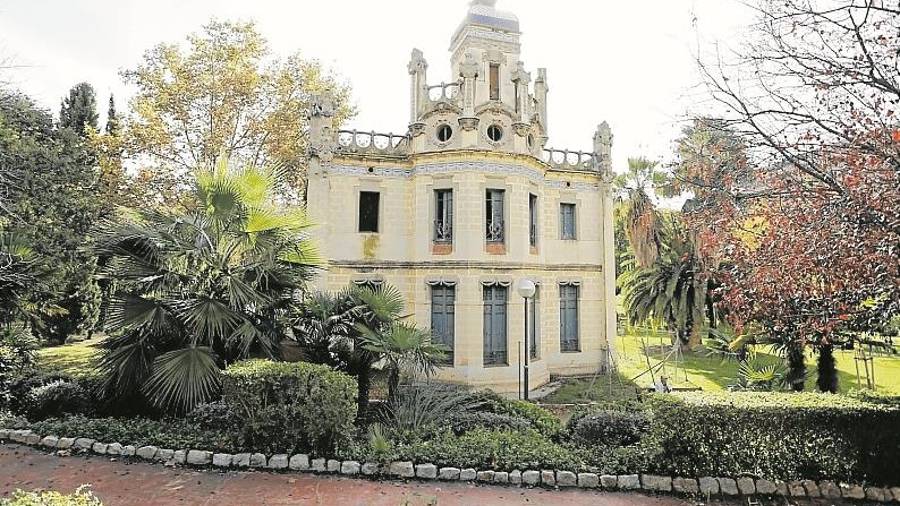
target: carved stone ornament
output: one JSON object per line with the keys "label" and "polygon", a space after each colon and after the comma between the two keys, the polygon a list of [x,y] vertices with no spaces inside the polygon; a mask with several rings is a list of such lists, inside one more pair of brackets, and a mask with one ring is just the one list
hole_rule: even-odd
{"label": "carved stone ornament", "polygon": [[426,124],[422,122],[415,122],[417,123],[412,123],[409,127],[411,137],[417,137],[424,134],[426,129]]}
{"label": "carved stone ornament", "polygon": [[515,122],[512,126],[517,135],[521,137],[525,137],[529,134],[531,130],[531,126],[529,123],[521,122]]}
{"label": "carved stone ornament", "polygon": [[425,72],[427,69],[427,62],[424,58],[423,52],[418,49],[413,49],[412,52],[410,61],[408,65],[408,70],[410,74],[415,74],[421,72]]}
{"label": "carved stone ornament", "polygon": [[464,59],[460,66],[460,76],[466,79],[473,79],[478,77],[479,70],[480,66],[471,53],[467,52],[464,57]]}
{"label": "carved stone ornament", "polygon": [[461,128],[466,131],[471,131],[477,129],[480,121],[478,117],[462,117],[458,120]]}
{"label": "carved stone ornament", "polygon": [[334,150],[332,145],[327,142],[320,141],[315,143],[310,146],[310,155],[317,157],[324,162],[329,162],[333,160],[334,156]]}

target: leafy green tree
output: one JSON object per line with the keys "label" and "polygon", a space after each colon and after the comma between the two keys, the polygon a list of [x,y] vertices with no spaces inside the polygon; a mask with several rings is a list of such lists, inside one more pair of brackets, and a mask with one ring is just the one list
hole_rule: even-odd
{"label": "leafy green tree", "polygon": [[105,133],[113,136],[118,135],[120,128],[120,120],[116,110],[114,97],[111,93],[108,104],[107,119],[105,129]]}
{"label": "leafy green tree", "polygon": [[100,363],[106,392],[121,398],[140,392],[161,409],[184,412],[214,397],[221,386],[221,369],[232,361],[252,356],[280,359],[280,344],[286,335],[282,321],[320,262],[308,233],[309,224],[302,209],[283,205],[274,196],[283,180],[283,172],[252,167],[230,168],[223,157],[214,167],[197,172],[195,189],[185,211],[150,210],[132,211],[102,224],[97,246],[103,263],[103,276],[113,281],[114,290],[110,303],[107,325],[112,336],[104,343],[105,352]]}
{"label": "leafy green tree", "polygon": [[97,189],[97,177],[93,152],[73,129],[56,127],[48,113],[37,108],[28,98],[16,93],[0,93],[0,182],[5,188],[5,198],[0,206],[5,230],[31,249],[38,264],[45,266],[42,283],[31,286],[27,296],[30,306],[28,320],[37,335],[46,341],[58,344],[73,333],[93,327],[97,301],[93,277],[94,255],[85,247],[90,245],[89,233],[103,204]]}
{"label": "leafy green tree", "polygon": [[82,82],[71,88],[67,97],[63,99],[60,112],[59,124],[61,128],[70,128],[82,137],[85,136],[88,128],[97,129],[98,123],[98,117],[95,91],[89,83]]}
{"label": "leafy green tree", "polygon": [[328,91],[334,96],[337,125],[353,113],[349,103],[349,88],[315,61],[294,54],[285,59],[273,59],[267,41],[252,23],[209,21],[199,32],[189,35],[185,44],[162,43],[147,51],[140,65],[122,73],[126,82],[136,88],[129,116],[123,131],[129,153],[149,159],[147,179],[156,181],[154,188],[161,197],[168,198],[183,182],[180,173],[211,163],[220,156],[258,166],[277,164],[285,166],[292,187],[299,190],[303,187],[308,125],[307,113],[311,95]]}

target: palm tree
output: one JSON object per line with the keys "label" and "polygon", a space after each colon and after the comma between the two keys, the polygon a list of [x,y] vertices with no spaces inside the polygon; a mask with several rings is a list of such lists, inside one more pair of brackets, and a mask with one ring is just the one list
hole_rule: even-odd
{"label": "palm tree", "polygon": [[297,311],[293,319],[293,338],[300,346],[306,360],[327,365],[356,377],[358,381],[358,411],[362,417],[367,412],[372,375],[381,362],[389,372],[390,394],[396,391],[401,374],[408,372],[431,374],[443,355],[438,345],[430,343],[430,334],[402,321],[403,299],[399,289],[390,285],[383,285],[376,288],[349,288],[335,294],[321,293],[312,294]]}
{"label": "palm tree", "polygon": [[618,281],[622,291],[624,304],[631,324],[638,324],[649,319],[656,319],[666,324],[669,329],[675,332],[680,345],[694,346],[701,343],[699,331],[704,321],[707,304],[707,283],[702,276],[700,264],[688,231],[684,230],[677,217],[662,217],[660,249],[657,259],[649,265],[628,270],[620,276]]}
{"label": "palm tree", "polygon": [[614,184],[624,204],[624,228],[638,266],[642,267],[652,264],[658,256],[661,245],[659,218],[649,194],[655,190],[664,191],[667,185],[668,177],[664,172],[658,169],[658,163],[643,157],[628,158],[628,171],[615,177]]}
{"label": "palm tree", "polygon": [[278,358],[285,329],[281,321],[320,262],[308,235],[309,224],[302,209],[278,204],[273,194],[283,175],[282,171],[248,167],[233,170],[223,158],[214,167],[197,172],[195,190],[188,198],[188,209],[182,213],[160,210],[129,211],[100,225],[97,247],[103,263],[103,275],[110,280],[114,290],[110,298],[107,325],[111,332],[100,364],[107,393],[120,397],[141,392],[156,406],[183,412],[215,396],[220,386],[220,371],[226,364],[252,355]]}

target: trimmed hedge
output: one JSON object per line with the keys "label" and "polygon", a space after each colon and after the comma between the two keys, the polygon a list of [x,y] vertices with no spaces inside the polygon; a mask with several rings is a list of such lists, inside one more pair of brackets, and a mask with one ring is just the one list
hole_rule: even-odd
{"label": "trimmed hedge", "polygon": [[574,442],[589,446],[603,446],[607,447],[628,446],[639,442],[644,433],[649,430],[649,422],[646,414],[642,412],[633,412],[610,410],[599,410],[599,411],[579,413],[573,416],[568,423],[567,427]]}
{"label": "trimmed hedge", "polygon": [[864,399],[826,394],[728,392],[724,393],[690,393],[675,395],[655,395],[650,399],[652,416],[651,431],[643,443],[657,447],[659,454],[653,465],[657,472],[686,476],[736,476],[747,474],[772,479],[830,479],[842,481],[897,485],[900,471],[900,405],[889,402],[871,402]]}
{"label": "trimmed hedge", "polygon": [[283,452],[316,452],[320,454],[331,454],[347,443],[354,432],[353,424],[357,411],[356,396],[357,388],[355,380],[346,374],[334,371],[326,366],[306,363],[293,363],[249,360],[234,364],[226,369],[223,381],[223,402],[239,417],[244,444],[260,451]]}

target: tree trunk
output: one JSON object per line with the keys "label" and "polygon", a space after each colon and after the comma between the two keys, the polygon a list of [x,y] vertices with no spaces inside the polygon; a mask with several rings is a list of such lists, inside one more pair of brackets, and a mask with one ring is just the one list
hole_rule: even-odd
{"label": "tree trunk", "polygon": [[357,418],[361,420],[366,418],[369,403],[371,380],[371,370],[366,369],[360,371],[357,377],[358,385],[358,394],[357,398],[358,410]]}
{"label": "tree trunk", "polygon": [[400,381],[400,377],[399,368],[393,367],[390,370],[388,378],[388,398],[393,399],[397,392],[399,388]]}
{"label": "tree trunk", "polygon": [[833,345],[824,345],[819,347],[817,386],[820,392],[837,393],[839,382],[838,374],[836,368],[836,363],[833,354]]}
{"label": "tree trunk", "polygon": [[806,370],[804,350],[804,345],[793,342],[788,345],[787,359],[789,371],[787,377],[791,389],[798,392],[804,390],[805,386]]}

